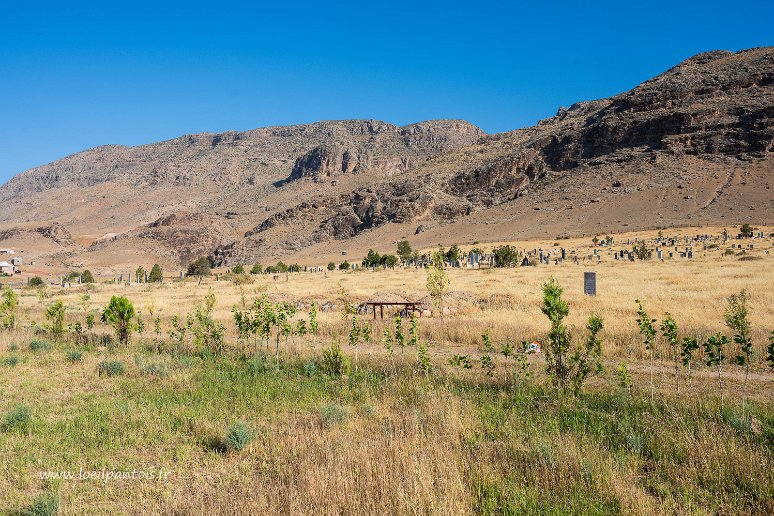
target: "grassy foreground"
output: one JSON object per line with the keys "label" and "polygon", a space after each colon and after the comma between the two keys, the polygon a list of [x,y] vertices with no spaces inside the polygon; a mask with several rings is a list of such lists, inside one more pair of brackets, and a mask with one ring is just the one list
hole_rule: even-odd
{"label": "grassy foreground", "polygon": [[[774,402],[763,396],[747,405],[754,424],[739,416],[741,408],[727,399],[724,407],[712,393],[675,398],[662,392],[652,406],[647,393],[635,386],[631,394],[612,385],[591,385],[580,398],[559,395],[538,374],[529,379],[494,379],[436,364],[429,375],[418,370],[408,358],[393,364],[376,356],[360,358],[358,370],[345,377],[327,374],[318,355],[286,355],[280,364],[254,357],[154,353],[137,344],[116,351],[64,344],[30,346],[30,336],[20,333],[0,340],[0,418],[0,508],[8,512],[54,503],[61,513],[224,513],[535,514],[774,513]],[[104,471],[154,471],[164,479],[41,480],[45,471]],[[125,371],[105,366],[105,361],[121,362]]]}

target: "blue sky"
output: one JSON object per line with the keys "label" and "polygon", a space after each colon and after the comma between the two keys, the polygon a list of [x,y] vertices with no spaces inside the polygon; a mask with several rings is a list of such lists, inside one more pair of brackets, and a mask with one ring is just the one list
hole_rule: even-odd
{"label": "blue sky", "polygon": [[172,138],[182,134],[311,122],[326,119],[373,118],[400,124],[435,118],[464,118],[492,133],[531,125],[573,102],[612,95],[630,88],[698,52],[716,49],[736,50],[774,44],[774,2],[560,2],[401,2],[238,2],[148,2],[74,2],[4,2],[0,14],[0,184],[17,173],[89,147],[112,143],[135,145]]}

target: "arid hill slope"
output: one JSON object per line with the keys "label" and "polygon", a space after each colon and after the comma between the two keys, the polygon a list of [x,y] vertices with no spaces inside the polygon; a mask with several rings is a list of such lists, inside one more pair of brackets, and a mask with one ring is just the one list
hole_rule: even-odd
{"label": "arid hill slope", "polygon": [[395,239],[408,237],[413,245],[585,234],[686,225],[774,222],[774,198],[769,188],[774,170],[774,47],[732,53],[719,51],[697,55],[631,90],[607,99],[578,103],[529,128],[490,136],[464,121],[432,121],[401,127],[375,121],[322,122],[303,126],[265,128],[247,132],[189,136],[141,147],[108,146],[86,151],[21,174],[0,189],[0,228],[33,228],[57,222],[65,227],[80,245],[72,248],[72,259],[97,267],[120,262],[107,257],[133,250],[180,264],[199,254],[210,254],[215,263],[251,262],[286,257],[312,263],[339,254],[344,247],[354,252],[371,247],[392,251]]}

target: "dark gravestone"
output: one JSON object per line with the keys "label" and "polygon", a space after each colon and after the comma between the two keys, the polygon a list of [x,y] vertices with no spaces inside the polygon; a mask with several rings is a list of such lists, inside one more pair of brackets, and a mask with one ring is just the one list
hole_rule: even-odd
{"label": "dark gravestone", "polygon": [[584,272],[584,294],[594,296],[596,295],[596,272]]}

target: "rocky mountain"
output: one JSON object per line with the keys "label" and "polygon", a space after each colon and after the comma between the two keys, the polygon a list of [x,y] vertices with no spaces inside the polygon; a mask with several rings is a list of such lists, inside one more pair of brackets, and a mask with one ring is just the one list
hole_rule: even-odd
{"label": "rocky mountain", "polygon": [[409,237],[415,247],[452,239],[458,242],[591,233],[691,224],[765,223],[774,221],[774,201],[769,188],[774,167],[774,47],[734,52],[716,51],[697,55],[631,90],[606,99],[577,103],[532,127],[489,136],[467,122],[446,120],[424,122],[402,127],[368,119],[188,136],[140,147],[107,146],[86,151],[20,174],[0,189],[0,230],[55,222],[67,228],[84,247],[81,259],[141,248],[172,263],[183,263],[200,254],[209,254],[215,264],[244,263],[290,256],[309,262],[336,255],[342,247],[392,249],[395,239]]}

